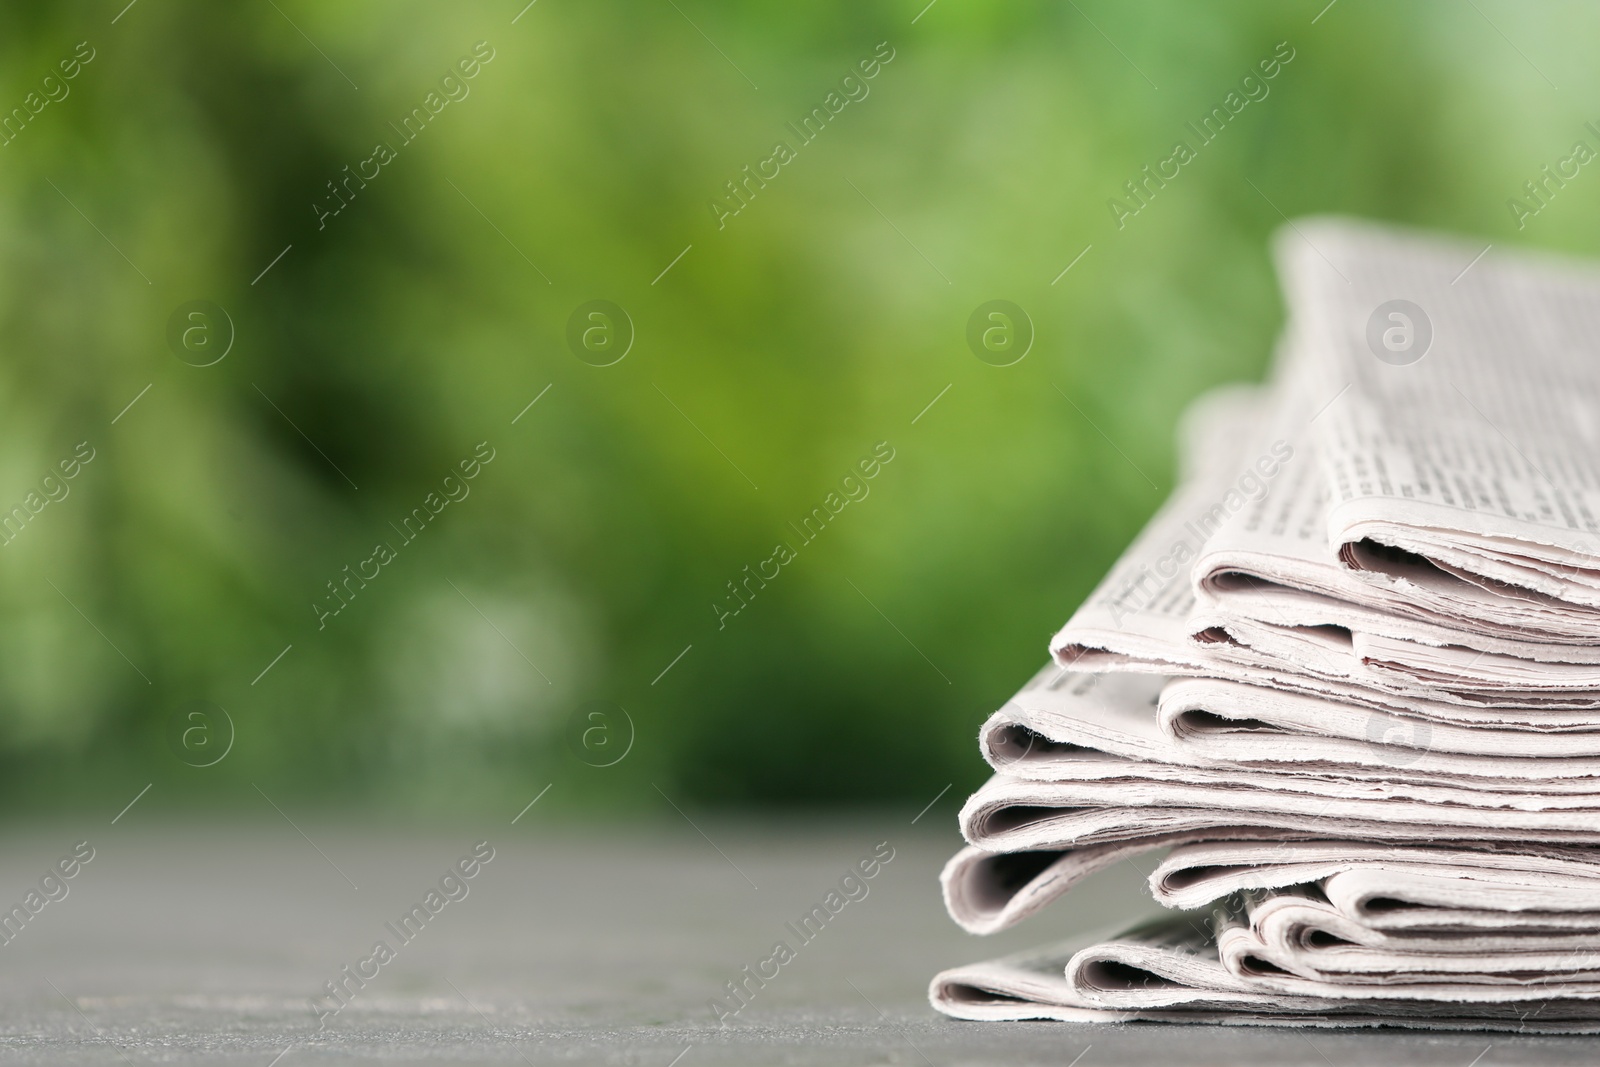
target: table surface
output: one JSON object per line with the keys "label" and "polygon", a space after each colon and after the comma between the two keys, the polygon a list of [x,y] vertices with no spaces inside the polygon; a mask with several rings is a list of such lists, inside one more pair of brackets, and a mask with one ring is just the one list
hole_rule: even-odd
{"label": "table surface", "polygon": [[[239,822],[86,821],[5,831],[0,905],[19,903],[52,863],[83,839],[96,855],[0,952],[0,1049],[13,1062],[302,1064],[376,1060],[469,1063],[677,1065],[751,1064],[979,1064],[1272,1063],[1337,1067],[1378,1062],[1488,1067],[1509,1063],[1595,1063],[1600,1039],[1141,1025],[975,1024],[942,1019],[926,1005],[927,980],[939,969],[1117,923],[1155,909],[1132,863],[1095,877],[1045,915],[993,939],[966,936],[945,917],[935,877],[958,843],[948,812],[937,810],[913,827],[909,813],[869,814],[812,822],[713,821],[551,827],[531,817],[513,825],[409,828],[309,821]],[[796,944],[788,929],[882,841],[895,858],[725,1026],[707,1003],[781,939]],[[479,840],[489,840],[495,857],[406,944],[388,930]],[[381,938],[395,953],[320,1031],[309,1002],[345,967],[369,957]]]}

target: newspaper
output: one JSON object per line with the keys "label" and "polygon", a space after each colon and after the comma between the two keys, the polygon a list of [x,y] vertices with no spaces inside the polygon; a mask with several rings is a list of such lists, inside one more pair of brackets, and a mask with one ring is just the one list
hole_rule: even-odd
{"label": "newspaper", "polygon": [[1600,724],[1580,713],[1540,712],[1535,720],[1519,712],[1471,724],[1431,721],[1308,695],[1207,678],[1167,678],[1141,674],[1090,674],[1049,665],[1042,669],[979,729],[980,752],[996,771],[1014,777],[1053,781],[1079,749],[1090,748],[1132,758],[1204,766],[1243,766],[1299,773],[1310,771],[1345,778],[1403,778],[1469,788],[1503,789],[1510,780],[1525,790],[1600,793]]}
{"label": "newspaper", "polygon": [[[1281,234],[1278,253],[1295,322],[1280,354],[1276,403],[1257,447],[1294,451],[1266,492],[1248,500],[1208,535],[1191,572],[1199,602],[1190,617],[1192,639],[1214,642],[1216,655],[1250,666],[1262,656],[1295,659],[1316,673],[1412,695],[1440,686],[1449,701],[1464,684],[1499,701],[1538,706],[1541,692],[1592,692],[1600,681],[1600,647],[1593,642],[1600,596],[1594,445],[1600,441],[1600,370],[1587,353],[1600,302],[1600,273],[1548,257],[1490,255],[1461,278],[1463,245],[1336,220],[1303,222]],[[1381,357],[1368,326],[1402,294],[1411,307],[1387,311],[1428,334],[1415,359],[1397,366]]]}
{"label": "newspaper", "polygon": [[1436,996],[1450,988],[1456,997],[1480,997],[1484,990],[1458,988],[1466,985],[1547,986],[1554,982],[1600,989],[1600,954],[1595,951],[1595,935],[1600,929],[1600,913],[1589,911],[1583,928],[1555,931],[1534,929],[1462,931],[1436,917],[1433,929],[1401,931],[1377,930],[1350,918],[1329,900],[1324,886],[1310,885],[1243,896],[1230,901],[1217,934],[1219,958],[1230,972],[1284,988],[1281,982],[1308,981],[1355,987],[1379,985],[1407,987],[1406,993]]}
{"label": "newspaper", "polygon": [[[968,845],[952,858],[940,875],[948,912],[965,929],[976,934],[991,934],[1026,920],[1089,875],[1152,849],[1169,849],[1148,877],[1153,900],[1174,909],[1201,909],[1231,895],[1331,880],[1333,897],[1351,919],[1377,929],[1408,929],[1443,918],[1458,928],[1534,926],[1543,929],[1600,928],[1600,851],[1591,847],[1476,841],[1405,844],[1290,836],[1259,830],[1224,839],[1204,831],[1173,833],[1104,845],[999,853]],[[1429,905],[1428,915],[1391,906],[1401,897]]]}
{"label": "newspaper", "polygon": [[1334,493],[1326,524],[1328,542],[1352,571],[1392,580],[1391,560],[1415,557],[1488,592],[1528,590],[1574,606],[1600,608],[1600,522],[1600,451],[1600,364],[1593,349],[1600,332],[1600,270],[1555,256],[1492,252],[1463,274],[1480,247],[1346,220],[1305,220],[1278,236],[1277,261],[1307,361],[1330,405],[1316,423],[1322,462]]}
{"label": "newspaper", "polygon": [[[1341,1028],[1387,1026],[1453,1030],[1518,1030],[1531,1033],[1582,1033],[1600,1030],[1600,984],[1567,982],[1497,989],[1492,999],[1454,999],[1427,987],[1411,989],[1411,997],[1390,996],[1382,986],[1351,987],[1301,978],[1293,989],[1287,979],[1270,981],[1231,969],[1219,950],[1218,918],[1189,914],[1149,922],[1108,940],[1083,939],[945,971],[934,978],[928,994],[933,1008],[956,1018],[979,1020],[1047,1019],[1082,1022],[1171,1021],[1233,1025],[1291,1025]],[[1222,927],[1235,954],[1238,938],[1232,925]]]}
{"label": "newspaper", "polygon": [[[1315,539],[1327,515],[1328,496],[1317,489],[1320,470],[1303,434],[1298,447],[1283,436],[1261,442],[1262,405],[1283,390],[1252,395],[1233,389],[1196,407],[1191,438],[1210,438],[1174,493],[1050,644],[1057,663],[1086,670],[1130,670],[1215,678],[1328,697],[1442,721],[1481,722],[1485,710],[1498,720],[1515,711],[1600,711],[1600,647],[1591,640],[1600,616],[1589,613],[1587,632],[1581,629],[1581,614],[1566,606],[1557,611],[1533,594],[1502,596],[1421,563],[1386,585],[1358,575]],[[1257,444],[1241,453],[1230,450],[1241,438],[1240,423],[1251,423]],[[1471,631],[1468,618],[1500,620]]]}
{"label": "newspaper", "polygon": [[[1302,740],[1307,760],[1282,766],[1223,762],[1195,752],[1186,738],[1164,730],[1156,710],[1163,679],[1133,674],[1089,675],[1047,667],[986,723],[980,735],[984,754],[997,773],[965,803],[959,819],[970,846],[948,864],[943,879],[947,907],[958,923],[975,932],[992,932],[1037,911],[1089,874],[1143,851],[1197,842],[1246,839],[1278,843],[1308,838],[1428,845],[1447,841],[1482,848],[1513,846],[1600,845],[1600,759],[1466,756],[1405,750],[1378,742],[1269,733],[1266,741],[1243,729],[1247,753]],[[1339,744],[1372,758],[1372,765],[1337,760]],[[1154,886],[1158,902],[1196,906]],[[1562,853],[1575,863],[1582,850]]]}
{"label": "newspaper", "polygon": [[[1523,873],[1477,862],[1474,855],[1408,850],[1340,854],[1354,843],[1305,844],[1301,861],[1282,865],[1280,877],[1304,872],[1309,865],[1333,870],[1322,878],[1281,888],[1235,892],[1209,910],[1188,911],[1141,925],[1110,940],[1089,939],[943,972],[933,981],[929,996],[936,1009],[963,1019],[1053,1018],[1078,1021],[1151,1020],[1341,1026],[1405,1025],[1430,1027],[1576,1031],[1600,1028],[1600,955],[1594,948],[1600,920],[1596,905],[1600,866],[1567,864],[1548,856],[1541,872]],[[1462,920],[1461,897],[1473,899],[1477,928]],[[1218,845],[1225,853],[1211,859],[1247,859],[1236,846]],[[1472,872],[1466,890],[1440,884]]]}
{"label": "newspaper", "polygon": [[1349,781],[1237,769],[1183,767],[1123,759],[1103,754],[1087,754],[1067,768],[1061,780],[1039,781],[996,775],[967,800],[959,816],[966,841],[989,851],[1051,849],[1133,840],[1154,834],[1201,830],[1223,839],[1240,828],[1299,836],[1315,834],[1360,840],[1410,841],[1461,840],[1600,844],[1600,794],[1504,793],[1393,781]]}
{"label": "newspaper", "polygon": [[[1203,644],[1214,657],[1245,670],[1271,662],[1304,664],[1309,674],[1421,698],[1437,688],[1448,702],[1471,705],[1488,699],[1504,708],[1588,707],[1600,682],[1600,647],[1592,638],[1600,619],[1535,593],[1492,594],[1420,561],[1393,564],[1391,570],[1408,574],[1403,584],[1381,585],[1346,568],[1324,538],[1331,497],[1312,444],[1301,439],[1294,448],[1299,464],[1286,463],[1269,491],[1227,518],[1202,546],[1192,567],[1195,602],[1184,623],[1187,640]],[[1427,700],[1412,703],[1411,710],[1430,715]],[[1290,431],[1279,425],[1273,440],[1281,442]]]}
{"label": "newspaper", "polygon": [[1445,721],[1350,705],[1335,700],[1212,679],[1186,678],[1167,681],[1158,699],[1158,724],[1185,751],[1195,756],[1257,764],[1347,763],[1360,766],[1443,773],[1466,778],[1519,778],[1537,788],[1555,778],[1589,778],[1578,786],[1588,790],[1600,785],[1600,738],[1593,713],[1488,711],[1472,722],[1461,717]]}
{"label": "newspaper", "polygon": [[1548,929],[1600,929],[1600,851],[1581,847],[1474,843],[1470,848],[1442,845],[1404,846],[1368,841],[1304,841],[1270,844],[1247,841],[1203,841],[1175,846],[1156,866],[1148,878],[1154,900],[1173,909],[1201,908],[1234,895],[1320,882],[1347,919],[1375,930],[1396,930],[1534,925]]}
{"label": "newspaper", "polygon": [[[1094,669],[1145,669],[1223,677],[1429,713],[1433,704],[1593,710],[1600,707],[1600,646],[1591,638],[1600,624],[1600,545],[1589,503],[1600,490],[1587,437],[1548,432],[1538,400],[1571,412],[1600,443],[1600,405],[1586,423],[1600,370],[1588,370],[1569,320],[1588,322],[1584,299],[1600,306],[1600,275],[1527,257],[1488,257],[1473,270],[1474,284],[1519,293],[1561,278],[1559,308],[1464,299],[1441,268],[1460,253],[1456,245],[1331,221],[1286,230],[1279,247],[1295,321],[1280,348],[1275,385],[1252,393],[1236,387],[1195,407],[1184,448],[1192,458],[1180,488],[1051,645],[1059,661]],[[1398,287],[1425,294],[1442,309],[1433,358],[1397,367],[1374,358],[1364,332],[1350,323],[1358,308],[1388,306],[1374,294]],[[1450,325],[1459,314],[1480,326],[1488,303],[1513,321],[1494,338],[1536,348],[1532,376],[1476,335],[1467,359]],[[1340,249],[1363,281],[1352,286],[1330,270],[1323,244]],[[1513,443],[1506,427],[1528,427],[1547,465]],[[1464,413],[1468,380],[1496,402]],[[1549,312],[1568,324],[1553,342],[1540,315]],[[1382,536],[1425,515],[1437,524]],[[1445,544],[1432,557],[1416,549],[1423,544]],[[1388,418],[1400,428],[1372,430]],[[1562,476],[1559,492],[1546,467]]]}
{"label": "newspaper", "polygon": [[1423,656],[1458,648],[1541,662],[1600,663],[1592,638],[1596,621],[1593,615],[1534,592],[1493,595],[1421,561],[1392,557],[1388,572],[1405,580],[1386,585],[1347,568],[1326,540],[1326,523],[1333,499],[1310,428],[1301,421],[1300,427],[1279,426],[1271,439],[1292,441],[1297,462],[1285,463],[1267,493],[1248,501],[1206,540],[1193,566],[1193,581],[1200,609],[1244,616],[1271,625],[1303,628],[1333,626],[1418,647],[1409,654]]}

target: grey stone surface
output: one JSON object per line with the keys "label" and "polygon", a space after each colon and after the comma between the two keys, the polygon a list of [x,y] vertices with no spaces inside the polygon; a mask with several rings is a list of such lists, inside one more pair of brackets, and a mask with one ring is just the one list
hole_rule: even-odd
{"label": "grey stone surface", "polygon": [[[1594,1063],[1600,1042],[1592,1039],[1145,1026],[979,1025],[940,1019],[925,1004],[926,983],[938,968],[1137,917],[1152,907],[1131,864],[1101,876],[1041,919],[994,939],[969,938],[945,918],[934,878],[957,843],[947,801],[914,827],[908,813],[865,815],[819,823],[700,822],[704,837],[686,822],[554,829],[527,819],[451,829],[300,822],[304,837],[284,822],[157,822],[134,813],[118,824],[65,824],[4,833],[0,904],[18,902],[50,864],[84,838],[97,850],[64,899],[48,904],[0,953],[0,1056],[17,1063],[221,1063],[284,1067],[350,1061],[628,1065],[795,1064],[1072,1064],[1082,1067],[1125,1063],[1420,1064]],[[320,1030],[308,1002],[345,965],[367,956],[396,920],[481,838],[491,841],[497,855],[470,883],[466,898],[450,903]],[[767,956],[785,928],[834,887],[849,865],[886,840],[896,858],[725,1027],[706,1003],[745,965]]]}

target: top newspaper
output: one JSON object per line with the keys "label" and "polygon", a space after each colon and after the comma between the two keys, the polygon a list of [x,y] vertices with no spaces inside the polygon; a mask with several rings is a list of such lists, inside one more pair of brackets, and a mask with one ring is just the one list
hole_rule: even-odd
{"label": "top newspaper", "polygon": [[1281,232],[1277,256],[1300,347],[1328,404],[1315,421],[1317,453],[1334,494],[1327,520],[1328,539],[1348,566],[1383,573],[1386,547],[1417,555],[1467,580],[1489,579],[1590,607],[1600,607],[1599,483],[1596,460],[1600,453],[1600,272],[1544,256],[1489,254],[1468,268],[1479,248],[1343,222],[1318,221]]}
{"label": "top newspaper", "polygon": [[1291,315],[1269,394],[1229,390],[1204,401],[1192,422],[1233,425],[1232,434],[1197,434],[1180,490],[1051,645],[1061,663],[1091,670],[1114,666],[1217,677],[1314,692],[1431,718],[1491,725],[1530,725],[1515,709],[1587,714],[1600,707],[1600,525],[1596,456],[1600,456],[1600,272],[1553,258],[1488,253],[1464,244],[1337,220],[1306,220],[1283,230],[1277,251]]}

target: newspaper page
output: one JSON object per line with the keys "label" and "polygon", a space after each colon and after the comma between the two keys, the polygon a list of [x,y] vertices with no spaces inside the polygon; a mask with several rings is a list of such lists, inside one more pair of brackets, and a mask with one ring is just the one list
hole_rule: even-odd
{"label": "newspaper page", "polygon": [[1286,463],[1236,510],[1223,516],[1198,553],[1191,570],[1196,602],[1190,618],[1190,637],[1218,657],[1248,667],[1275,660],[1302,664],[1311,676],[1347,679],[1361,685],[1419,695],[1436,688],[1469,703],[1475,695],[1527,707],[1542,707],[1555,692],[1581,697],[1600,688],[1600,647],[1593,640],[1600,616],[1537,592],[1466,581],[1418,557],[1392,556],[1383,575],[1353,573],[1326,538],[1332,494],[1318,454],[1307,394],[1301,341],[1282,345],[1277,401],[1251,451],[1264,454],[1275,448],[1293,454],[1299,462]]}
{"label": "newspaper page", "polygon": [[1579,607],[1600,608],[1600,449],[1600,361],[1594,348],[1600,335],[1600,274],[1593,265],[1550,256],[1493,249],[1467,270],[1483,249],[1470,243],[1340,219],[1305,219],[1278,234],[1277,257],[1286,295],[1329,403],[1317,422],[1319,454],[1333,493],[1327,540],[1351,569],[1383,576],[1394,560],[1420,559],[1485,588],[1529,590]]}
{"label": "newspaper page", "polygon": [[1587,712],[1481,711],[1473,722],[1424,719],[1314,696],[1201,677],[1164,678],[1154,675],[1068,671],[1053,664],[1043,668],[979,729],[980,752],[995,771],[1013,777],[1053,781],[1087,748],[1131,758],[1204,766],[1235,766],[1352,778],[1395,778],[1472,788],[1503,789],[1508,781],[1535,791],[1600,792],[1600,730]]}
{"label": "newspaper page", "polygon": [[1270,981],[1231,970],[1219,947],[1221,932],[1233,933],[1232,913],[1209,916],[1202,914],[1176,915],[1148,922],[1104,941],[1070,942],[945,971],[934,978],[928,994],[933,1008],[953,1017],[974,1020],[1157,1021],[1236,1025],[1295,1025],[1333,1028],[1391,1026],[1444,1030],[1514,1030],[1537,1033],[1582,1033],[1600,1030],[1600,991],[1592,982],[1550,986],[1482,986],[1466,989],[1467,996],[1432,996],[1434,987],[1413,988],[1410,996],[1383,996],[1383,987],[1354,987],[1299,978],[1297,988],[1284,989],[1285,980]]}
{"label": "newspaper page", "polygon": [[[1439,719],[1472,719],[1472,709],[1600,712],[1600,647],[1589,638],[1596,620],[1534,593],[1505,597],[1421,561],[1378,580],[1355,576],[1324,539],[1328,498],[1322,472],[1303,431],[1294,445],[1288,437],[1301,405],[1269,406],[1294,394],[1292,373],[1273,391],[1228,391],[1222,399],[1204,399],[1189,418],[1194,457],[1173,495],[1050,644],[1057,663],[1081,669],[1143,671],[1231,680]],[[1240,439],[1255,441],[1241,453],[1235,450]]]}

